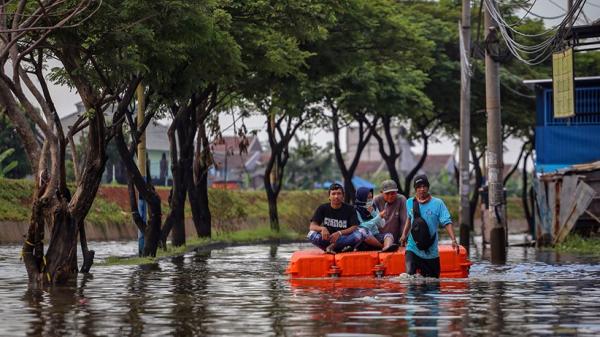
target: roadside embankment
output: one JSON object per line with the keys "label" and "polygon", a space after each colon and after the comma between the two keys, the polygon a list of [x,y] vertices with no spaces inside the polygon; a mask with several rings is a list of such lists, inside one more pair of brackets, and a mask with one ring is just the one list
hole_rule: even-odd
{"label": "roadside embankment", "polygon": [[[231,190],[209,189],[209,200],[212,217],[213,237],[245,230],[253,230],[268,225],[268,202],[263,190]],[[125,185],[102,185],[86,219],[85,227],[88,240],[128,240],[137,238],[137,230],[131,220],[128,192]],[[0,244],[21,242],[27,230],[30,213],[32,191],[34,186],[32,180],[16,180],[0,178]],[[295,190],[280,192],[278,204],[279,217],[282,229],[288,229],[301,234],[306,232],[310,218],[318,205],[328,201],[326,190]],[[524,222],[521,204],[519,198],[512,198],[508,200],[509,230],[514,227],[520,231]],[[168,199],[170,188],[158,187],[157,191],[161,197],[163,218],[169,212]],[[457,219],[458,209],[458,196],[440,196],[447,204],[454,219]],[[187,205],[185,212],[186,232],[190,238],[196,234],[191,218],[191,211]],[[476,216],[475,229],[479,228],[477,221],[480,216]]]}

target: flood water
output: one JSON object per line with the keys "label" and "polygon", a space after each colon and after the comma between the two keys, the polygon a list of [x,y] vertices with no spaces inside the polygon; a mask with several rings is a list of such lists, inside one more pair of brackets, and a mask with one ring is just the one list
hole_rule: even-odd
{"label": "flood water", "polygon": [[[322,280],[293,283],[283,274],[292,252],[309,247],[305,244],[285,244],[232,247],[208,252],[190,253],[183,257],[168,259],[151,266],[93,266],[91,274],[79,276],[76,288],[56,287],[45,290],[27,290],[25,269],[19,260],[19,246],[0,246],[0,336],[237,336],[376,336],[549,335],[600,336],[600,267],[597,257],[569,256],[517,247],[510,248],[507,266],[493,266],[486,261],[485,251],[472,252],[471,259],[474,263],[469,279],[437,281],[402,277],[378,279]],[[94,242],[90,244],[97,252],[97,261],[109,255],[128,255],[136,249],[136,243]]]}

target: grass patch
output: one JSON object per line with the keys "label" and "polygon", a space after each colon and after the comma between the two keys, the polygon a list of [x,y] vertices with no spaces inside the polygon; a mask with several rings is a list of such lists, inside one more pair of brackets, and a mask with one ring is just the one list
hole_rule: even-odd
{"label": "grass patch", "polygon": [[580,254],[587,254],[600,255],[600,237],[596,237],[584,238],[578,235],[574,234],[570,234],[563,242],[555,246],[554,249],[559,252],[575,253]]}
{"label": "grass patch", "polygon": [[[521,199],[517,197],[507,197],[507,214],[509,220],[524,219],[525,216],[523,208]],[[434,192],[433,196],[437,197],[444,201],[452,217],[453,221],[458,222],[459,210],[459,196],[452,195],[452,196],[441,195],[437,195],[436,196]]]}
{"label": "grass patch", "polygon": [[104,226],[111,224],[124,224],[132,222],[131,215],[123,210],[123,208],[115,203],[99,197],[96,197],[94,201],[86,218],[86,221],[91,223],[95,225]]}
{"label": "grass patch", "polygon": [[31,208],[30,204],[34,186],[33,181],[27,180],[20,180],[0,178],[0,220],[7,221],[27,221],[30,216]]}
{"label": "grass patch", "polygon": [[214,240],[218,242],[244,243],[249,242],[247,243],[269,240],[298,240],[303,238],[304,236],[294,231],[287,228],[283,228],[278,232],[274,232],[269,227],[263,226],[255,229],[249,229],[226,233],[215,236]]}
{"label": "grass patch", "polygon": [[124,265],[139,265],[155,263],[158,259],[155,257],[122,257],[110,256],[103,261],[99,263],[95,263],[96,266],[103,266]]}
{"label": "grass patch", "polygon": [[254,229],[250,229],[216,235],[211,239],[194,237],[186,239],[186,245],[177,247],[168,244],[166,250],[158,248],[157,257],[123,257],[111,256],[107,258],[102,262],[95,265],[102,266],[125,265],[139,265],[155,263],[162,258],[171,257],[181,255],[206,245],[224,243],[222,244],[243,243],[254,243],[275,240],[301,240],[304,236],[297,233],[289,229],[285,228],[278,232],[271,231],[269,227],[264,226]]}

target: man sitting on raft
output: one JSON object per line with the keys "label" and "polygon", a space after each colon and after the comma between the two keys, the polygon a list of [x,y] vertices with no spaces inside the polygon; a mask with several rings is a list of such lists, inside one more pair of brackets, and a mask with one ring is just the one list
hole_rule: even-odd
{"label": "man sitting on raft", "polygon": [[330,186],[328,193],[330,202],[320,205],[316,210],[311,220],[307,237],[310,242],[329,253],[352,250],[363,241],[363,235],[357,230],[359,224],[356,213],[353,207],[343,202],[344,196],[344,188],[339,184],[335,183]]}
{"label": "man sitting on raft", "polygon": [[355,207],[358,219],[360,223],[359,227],[359,231],[363,235],[364,243],[371,247],[379,249],[383,252],[393,251],[397,250],[398,245],[393,243],[394,239],[393,234],[389,233],[381,233],[380,231],[385,225],[385,210],[379,211],[373,203],[373,189],[365,187],[360,187],[356,192],[354,207]]}

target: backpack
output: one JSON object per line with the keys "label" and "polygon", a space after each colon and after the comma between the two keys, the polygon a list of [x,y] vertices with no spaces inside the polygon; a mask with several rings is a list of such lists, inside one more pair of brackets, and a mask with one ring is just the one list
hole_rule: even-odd
{"label": "backpack", "polygon": [[435,241],[437,233],[431,236],[428,225],[425,220],[421,217],[418,202],[415,197],[413,200],[413,221],[411,227],[411,234],[415,242],[418,249],[424,251],[428,251],[429,249]]}

